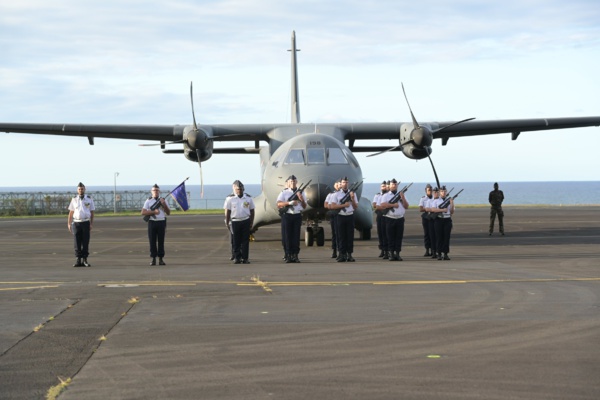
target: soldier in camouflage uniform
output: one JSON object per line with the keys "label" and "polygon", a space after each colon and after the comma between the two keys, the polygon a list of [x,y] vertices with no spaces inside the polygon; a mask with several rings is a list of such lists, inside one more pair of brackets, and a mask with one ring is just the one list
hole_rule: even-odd
{"label": "soldier in camouflage uniform", "polygon": [[499,187],[498,183],[494,183],[494,190],[489,193],[489,202],[491,206],[490,218],[489,233],[490,237],[493,232],[494,224],[496,215],[498,216],[499,230],[502,236],[504,236],[504,229],[503,220],[504,214],[502,208],[502,203],[504,199],[504,196],[502,191],[498,189]]}

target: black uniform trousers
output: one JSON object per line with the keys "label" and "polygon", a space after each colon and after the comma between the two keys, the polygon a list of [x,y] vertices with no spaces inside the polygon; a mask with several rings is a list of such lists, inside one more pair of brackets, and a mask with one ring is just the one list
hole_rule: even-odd
{"label": "black uniform trousers", "polygon": [[285,213],[282,218],[282,237],[284,245],[285,254],[298,254],[300,250],[300,234],[302,222],[302,215],[299,213],[295,214]]}
{"label": "black uniform trousers", "polygon": [[339,244],[339,252],[342,254],[349,254],[353,253],[354,229],[354,215],[346,215],[338,214],[336,218],[337,222],[337,232]]}
{"label": "black uniform trousers", "polygon": [[435,225],[437,218],[429,218],[429,214],[425,220],[426,222],[427,220],[428,232],[430,240],[431,250],[432,254],[436,254],[438,249],[437,242],[436,230]]}
{"label": "black uniform trousers", "polygon": [[440,218],[438,217],[435,221],[435,232],[437,241],[437,245],[436,249],[438,253],[448,253],[450,252],[449,248],[450,238],[452,227],[452,218]]}
{"label": "black uniform trousers", "polygon": [[161,258],[165,256],[164,242],[165,238],[166,230],[166,220],[158,220],[160,221],[150,219],[148,222],[148,235],[150,247],[150,257],[154,258],[159,257]]}
{"label": "black uniform trousers", "polygon": [[383,217],[386,221],[385,225],[386,229],[387,245],[387,250],[400,252],[402,247],[402,243],[404,231],[404,227],[405,221],[404,217],[399,218]]}
{"label": "black uniform trousers", "polygon": [[339,249],[339,238],[337,234],[337,214],[331,213],[330,217],[331,235],[331,247],[334,251]]}
{"label": "black uniform trousers", "polygon": [[387,247],[386,234],[384,226],[384,218],[381,212],[376,212],[376,223],[379,246],[379,249],[382,250],[386,251]]}
{"label": "black uniform trousers", "polygon": [[77,258],[87,258],[89,255],[90,228],[90,221],[84,221],[82,222],[73,222],[72,228],[73,232],[74,240],[74,253]]}
{"label": "black uniform trousers", "polygon": [[429,224],[428,213],[424,212],[422,213],[421,214],[422,224],[424,235],[424,245],[425,249],[431,249],[432,247],[432,242],[430,233]]}
{"label": "black uniform trousers", "polygon": [[248,260],[249,254],[250,225],[250,219],[248,219],[239,221],[233,220],[231,225],[233,242],[233,254],[235,259],[244,260]]}

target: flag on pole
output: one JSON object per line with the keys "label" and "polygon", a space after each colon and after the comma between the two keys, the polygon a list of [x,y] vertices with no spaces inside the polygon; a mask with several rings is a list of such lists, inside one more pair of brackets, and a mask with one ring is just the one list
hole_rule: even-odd
{"label": "flag on pole", "polygon": [[174,200],[179,206],[183,211],[187,211],[189,208],[186,190],[185,187],[185,179],[180,185],[170,192],[170,194]]}

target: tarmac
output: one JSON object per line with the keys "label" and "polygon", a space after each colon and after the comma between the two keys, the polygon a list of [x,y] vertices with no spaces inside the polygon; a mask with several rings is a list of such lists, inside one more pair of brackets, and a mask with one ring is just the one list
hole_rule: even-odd
{"label": "tarmac", "polygon": [[377,240],[355,241],[355,263],[336,263],[331,258],[328,224],[325,247],[301,247],[300,264],[283,264],[279,225],[260,228],[250,246],[250,265],[234,265],[229,259],[229,242],[222,215],[177,215],[168,219],[166,266],[149,266],[146,225],[140,217],[98,217],[92,230],[90,268],[73,268],[73,247],[65,218],[0,219],[0,399],[40,399],[62,390],[58,399],[580,399],[600,399],[600,206],[554,207],[505,207],[505,236],[487,234],[489,208],[458,208],[453,220],[450,262],[425,259],[420,218],[414,208],[408,211],[401,263],[378,259]]}

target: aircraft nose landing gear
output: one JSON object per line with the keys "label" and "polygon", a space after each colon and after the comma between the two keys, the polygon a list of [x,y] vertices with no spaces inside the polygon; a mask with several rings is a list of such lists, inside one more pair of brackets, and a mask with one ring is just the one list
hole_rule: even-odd
{"label": "aircraft nose landing gear", "polygon": [[305,242],[306,246],[311,247],[314,243],[316,239],[316,244],[320,247],[324,245],[325,238],[324,237],[324,231],[323,227],[317,226],[307,226],[305,232]]}

